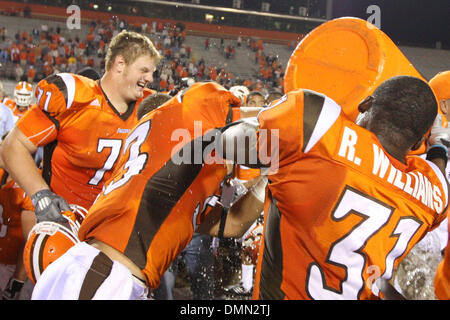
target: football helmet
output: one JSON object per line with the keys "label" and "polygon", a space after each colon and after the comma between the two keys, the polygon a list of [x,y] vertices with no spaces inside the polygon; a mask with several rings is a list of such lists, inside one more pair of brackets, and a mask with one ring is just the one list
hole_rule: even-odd
{"label": "football helmet", "polygon": [[82,222],[87,214],[87,210],[80,206],[76,205],[70,205],[71,211],[62,212],[68,223],[65,225],[59,223],[48,221],[41,222],[36,224],[29,233],[27,241],[24,248],[23,259],[24,265],[29,278],[34,284],[38,280],[45,268],[62,255],[70,248],[79,242],[78,235],[78,231]]}
{"label": "football helmet", "polygon": [[235,96],[241,100],[241,106],[245,105],[247,96],[250,92],[248,88],[244,86],[240,85],[236,86],[234,86],[230,88],[230,92],[234,94]]}
{"label": "football helmet", "polygon": [[27,82],[23,81],[19,81],[21,82],[18,82],[14,90],[14,98],[17,106],[23,108],[28,108],[30,105],[32,101],[33,89],[31,84]]}

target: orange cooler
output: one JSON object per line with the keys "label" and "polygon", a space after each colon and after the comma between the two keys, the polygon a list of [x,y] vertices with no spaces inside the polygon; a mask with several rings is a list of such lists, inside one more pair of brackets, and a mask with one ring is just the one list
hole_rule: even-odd
{"label": "orange cooler", "polygon": [[345,17],[326,22],[314,29],[300,42],[290,58],[286,70],[284,81],[285,92],[300,88],[311,89],[325,94],[340,104],[346,114],[355,121],[358,114],[357,106],[362,100],[373,92],[384,80],[397,75],[412,75],[427,81],[414,67],[387,35],[373,25],[362,19],[349,17]]}
{"label": "orange cooler", "polygon": [[[378,28],[366,21],[358,18],[346,17],[332,20],[324,23],[313,30],[300,42],[289,59],[286,69],[284,81],[284,88],[285,92],[300,88],[311,89],[325,94],[334,100],[342,107],[345,114],[355,121],[359,112],[357,108],[359,103],[368,96],[384,81],[394,76],[403,75],[414,76],[426,80],[415,68],[388,36]],[[426,149],[424,145],[413,154],[425,153]]]}

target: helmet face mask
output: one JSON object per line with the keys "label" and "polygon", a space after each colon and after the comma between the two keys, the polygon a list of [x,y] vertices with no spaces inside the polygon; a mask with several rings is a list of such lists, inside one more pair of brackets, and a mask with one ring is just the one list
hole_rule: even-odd
{"label": "helmet face mask", "polygon": [[26,109],[31,105],[33,93],[32,86],[29,82],[22,81],[17,84],[15,89],[14,92],[14,98],[17,106],[21,109]]}
{"label": "helmet face mask", "polygon": [[79,242],[78,235],[79,227],[87,212],[84,208],[74,205],[70,205],[72,211],[64,212],[63,215],[68,221],[67,225],[49,221],[40,222],[35,225],[30,232],[24,249],[23,258],[25,269],[30,280],[34,283],[38,280],[45,268],[65,253],[66,251]]}

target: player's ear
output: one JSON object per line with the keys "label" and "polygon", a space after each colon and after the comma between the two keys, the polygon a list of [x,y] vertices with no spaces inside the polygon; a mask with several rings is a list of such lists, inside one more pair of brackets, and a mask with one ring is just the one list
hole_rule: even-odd
{"label": "player's ear", "polygon": [[117,72],[122,73],[126,65],[125,60],[122,55],[117,55],[115,58],[114,62],[114,66]]}
{"label": "player's ear", "polygon": [[361,113],[363,113],[369,110],[372,105],[373,97],[371,96],[367,96],[358,106],[358,111]]}
{"label": "player's ear", "polygon": [[442,100],[439,102],[439,106],[442,113],[447,117],[447,115],[449,112],[450,101],[448,100]]}

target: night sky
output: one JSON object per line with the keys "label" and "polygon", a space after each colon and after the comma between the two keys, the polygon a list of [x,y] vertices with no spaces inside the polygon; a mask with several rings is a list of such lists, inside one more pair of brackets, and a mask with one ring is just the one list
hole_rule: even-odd
{"label": "night sky", "polygon": [[[370,15],[366,13],[367,7],[371,5],[378,5],[381,10],[381,28],[395,43],[404,45],[411,44],[430,46],[434,47],[437,41],[442,41],[443,48],[450,49],[450,0],[333,0],[333,17],[352,16],[361,18],[366,20]],[[325,16],[326,0],[241,0],[243,9],[250,10],[260,11],[262,1],[269,2],[271,12],[283,14],[288,14],[290,6],[296,7],[294,12],[298,12],[298,6],[310,6],[311,10],[316,12],[320,11],[322,16]],[[200,0],[200,4],[227,7],[232,7],[233,0]],[[192,0],[181,0],[180,2],[192,3]]]}
{"label": "night sky", "polygon": [[366,19],[371,15],[366,13],[366,10],[369,5],[379,5],[381,13],[381,29],[395,41],[401,44],[417,43],[426,45],[433,44],[440,40],[446,48],[450,46],[450,0],[386,0],[382,1],[372,0],[334,0],[333,11],[334,17],[353,16]]}

